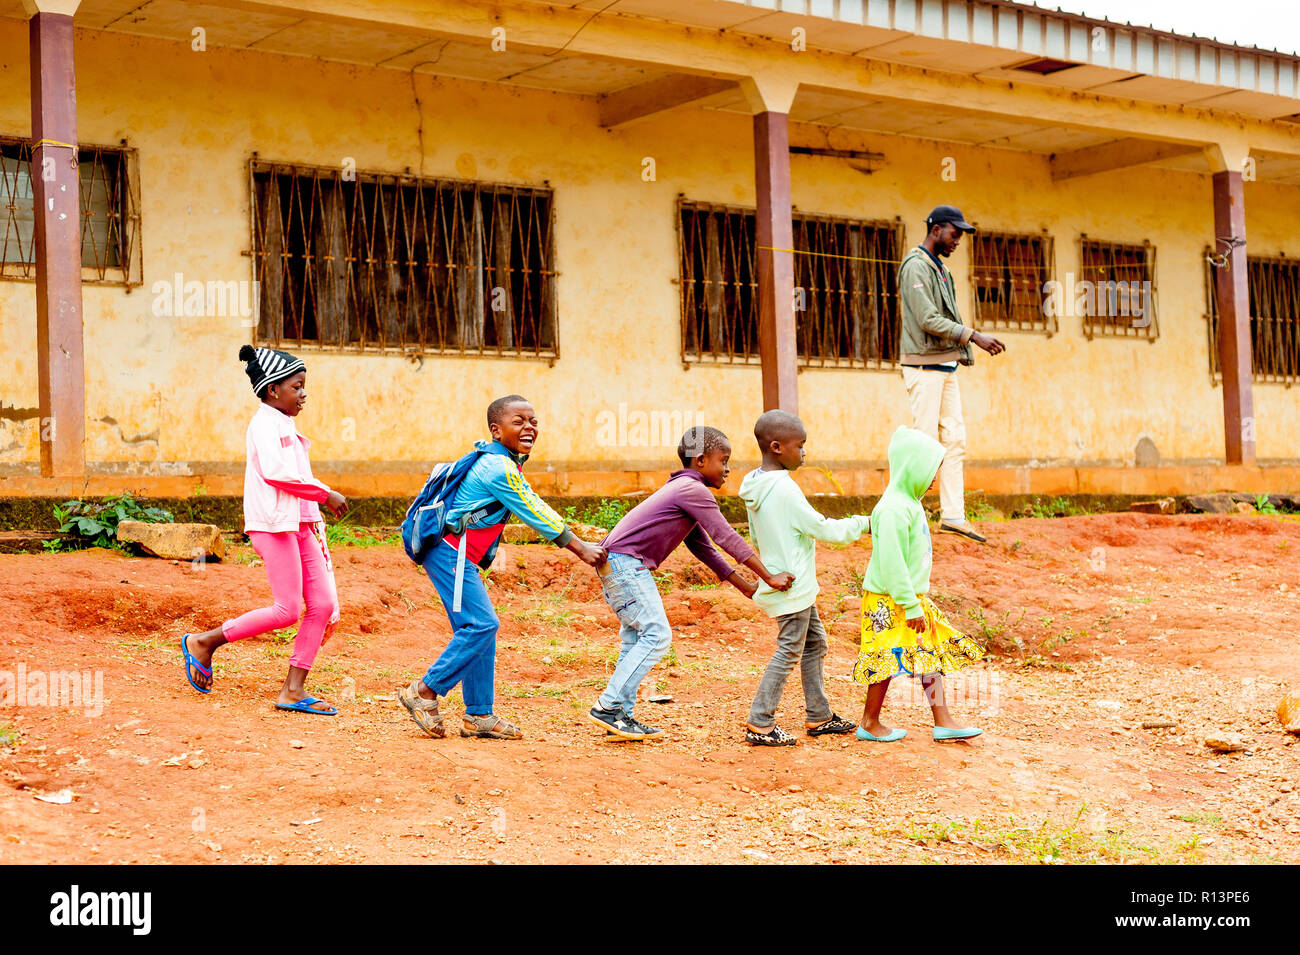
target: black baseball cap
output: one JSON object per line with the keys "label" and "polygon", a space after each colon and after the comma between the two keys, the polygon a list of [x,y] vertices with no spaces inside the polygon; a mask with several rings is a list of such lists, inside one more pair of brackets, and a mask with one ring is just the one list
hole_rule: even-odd
{"label": "black baseball cap", "polygon": [[949,222],[953,224],[964,233],[974,233],[976,229],[965,221],[963,214],[958,208],[948,205],[941,205],[934,208],[926,220],[927,226],[933,227],[935,225]]}

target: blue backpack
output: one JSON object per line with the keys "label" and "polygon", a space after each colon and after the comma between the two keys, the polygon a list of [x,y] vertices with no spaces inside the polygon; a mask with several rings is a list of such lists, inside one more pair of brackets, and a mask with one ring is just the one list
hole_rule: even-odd
{"label": "blue backpack", "polygon": [[[449,527],[448,515],[457,491],[481,455],[488,452],[482,448],[476,448],[456,461],[435,466],[422,488],[408,509],[401,527],[403,545],[409,559],[421,565],[429,550],[440,542]],[[462,515],[449,530],[459,534],[468,523],[480,520],[497,510],[505,511],[504,505],[491,505]],[[464,534],[461,538],[463,560]],[[459,563],[457,581],[459,585]]]}

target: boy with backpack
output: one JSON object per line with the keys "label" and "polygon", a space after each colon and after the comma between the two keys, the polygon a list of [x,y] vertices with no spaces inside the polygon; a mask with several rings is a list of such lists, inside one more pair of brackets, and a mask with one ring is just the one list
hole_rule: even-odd
{"label": "boy with backpack", "polygon": [[476,441],[473,451],[455,463],[437,467],[408,511],[401,533],[408,555],[423,566],[439,595],[454,630],[450,643],[422,678],[398,691],[398,699],[425,733],[440,738],[447,735],[437,701],[461,683],[464,701],[462,736],[498,739],[522,739],[520,729],[493,713],[496,636],[500,625],[478,570],[491,566],[504,526],[512,513],[546,539],[575,553],[585,563],[595,568],[606,560],[605,548],[576,538],[558,515],[533,490],[519,470],[533,448],[538,432],[537,416],[530,403],[518,394],[495,399],[486,410],[491,442]]}

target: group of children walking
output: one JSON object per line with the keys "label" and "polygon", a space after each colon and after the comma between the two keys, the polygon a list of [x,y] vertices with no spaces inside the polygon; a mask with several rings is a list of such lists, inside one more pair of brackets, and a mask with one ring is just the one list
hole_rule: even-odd
{"label": "group of children walking", "polygon": [[[682,466],[662,487],[630,511],[599,544],[580,540],[530,486],[521,471],[539,435],[537,414],[525,397],[510,395],[493,401],[486,412],[490,441],[475,442],[472,461],[439,514],[438,539],[418,557],[450,618],[453,638],[425,674],[396,695],[414,722],[431,737],[447,735],[438,700],[460,684],[464,700],[461,736],[519,740],[523,731],[494,712],[496,636],[500,626],[479,570],[488,568],[511,514],[597,571],[604,598],[620,623],[621,652],[607,685],[588,716],[610,739],[645,740],[665,735],[635,715],[640,685],[671,646],[672,633],[653,572],[681,543],[716,575],[756,603],[776,624],[777,649],[764,672],[747,718],[744,739],[756,746],[788,746],[798,741],[774,719],[787,681],[796,665],[800,666],[808,736],[852,733],[865,742],[895,742],[907,734],[879,721],[889,682],[900,674],[919,676],[934,713],[934,740],[969,739],[982,731],[956,723],[946,706],[942,676],[983,657],[983,646],[954,629],[928,597],[932,545],[921,497],[932,487],[945,451],[935,439],[901,426],[889,444],[890,483],[871,515],[828,520],[812,507],[790,474],[804,462],[807,433],[799,417],[779,410],[763,413],[753,428],[762,466],[746,475],[739,490],[748,514],[751,546],[726,522],[712,493],[726,484],[732,447],[716,427],[688,428],[676,450]],[[345,514],[348,501],[311,475],[309,444],[292,423],[306,402],[304,362],[284,352],[245,345],[238,355],[261,404],[248,427],[244,530],[266,566],[275,603],[180,640],[186,678],[198,693],[211,692],[213,653],[227,643],[302,621],[276,708],[315,715],[337,715],[337,709],[305,692],[305,676],[341,613],[319,505]],[[824,664],[829,641],[816,609],[815,541],[847,543],[871,533],[872,553],[864,579],[860,650],[852,680],[866,687],[861,725],[836,715],[825,692]],[[722,556],[722,551],[758,577],[752,582]]]}

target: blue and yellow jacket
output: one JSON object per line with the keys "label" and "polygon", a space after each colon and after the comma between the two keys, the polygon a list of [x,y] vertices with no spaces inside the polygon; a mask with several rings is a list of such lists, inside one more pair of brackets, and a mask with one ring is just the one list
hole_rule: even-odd
{"label": "blue and yellow jacket", "polygon": [[527,459],[527,455],[516,455],[499,442],[475,441],[474,449],[484,451],[457,490],[448,513],[447,524],[454,530],[443,538],[454,547],[459,546],[459,532],[466,533],[466,558],[482,567],[484,556],[489,558],[511,513],[557,546],[567,546],[573,536],[560,516],[537,495],[523,475],[520,467]]}

